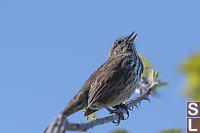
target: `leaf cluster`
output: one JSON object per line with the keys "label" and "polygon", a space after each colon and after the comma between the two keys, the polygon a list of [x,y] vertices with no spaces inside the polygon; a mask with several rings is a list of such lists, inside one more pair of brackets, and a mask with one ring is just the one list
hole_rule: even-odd
{"label": "leaf cluster", "polygon": [[192,100],[200,100],[200,53],[197,53],[191,56],[183,62],[181,66],[180,65],[180,70],[184,75],[186,79],[185,85],[184,85],[185,87],[184,94],[190,98]]}

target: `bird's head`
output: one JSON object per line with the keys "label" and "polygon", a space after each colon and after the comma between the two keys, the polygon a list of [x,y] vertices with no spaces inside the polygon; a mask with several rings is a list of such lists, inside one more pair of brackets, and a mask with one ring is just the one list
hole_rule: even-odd
{"label": "bird's head", "polygon": [[131,34],[127,36],[123,36],[117,39],[113,42],[111,46],[108,54],[108,58],[111,57],[119,55],[119,54],[123,54],[127,52],[132,52],[132,53],[136,52],[135,48],[134,41],[137,35],[136,33],[133,37],[134,32],[131,33]]}

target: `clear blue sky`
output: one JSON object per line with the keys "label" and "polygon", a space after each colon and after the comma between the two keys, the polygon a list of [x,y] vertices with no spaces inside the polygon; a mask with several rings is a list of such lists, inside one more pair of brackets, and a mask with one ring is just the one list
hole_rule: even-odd
{"label": "clear blue sky", "polygon": [[[169,81],[169,85],[159,92],[160,97],[151,98],[151,103],[146,102],[142,103],[139,109],[130,112],[130,118],[126,121],[122,121],[118,127],[111,123],[95,127],[87,132],[90,133],[107,133],[115,129],[126,129],[130,133],[154,133],[166,128],[171,128],[175,127],[185,129],[185,100],[181,93],[183,85],[183,77],[177,72],[177,68],[183,59],[200,48],[200,19],[199,15],[200,11],[200,0],[148,0],[144,1],[138,0],[126,0],[122,1],[112,0],[103,0],[99,1],[89,0],[80,1],[76,0],[64,0],[56,1],[48,0],[41,1],[37,0],[31,1],[23,0],[1,0],[0,5],[0,102],[1,107],[0,112],[0,118],[1,132],[30,133],[41,133],[48,124],[65,106],[69,101],[78,91],[93,71],[99,67],[106,59],[107,53],[111,44],[114,40],[122,35],[126,35],[135,30],[138,34],[136,41],[136,46],[138,51],[153,64],[154,68],[159,70],[161,79]],[[86,121],[81,110],[80,112],[68,118],[69,122],[75,122]],[[109,114],[105,109],[97,113],[97,117]]]}

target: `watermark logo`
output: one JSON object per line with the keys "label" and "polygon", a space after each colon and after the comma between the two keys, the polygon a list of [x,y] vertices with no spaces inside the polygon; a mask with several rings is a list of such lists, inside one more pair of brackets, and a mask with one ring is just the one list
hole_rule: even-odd
{"label": "watermark logo", "polygon": [[187,108],[187,112],[185,113],[187,113],[186,120],[187,133],[200,133],[200,101],[196,102],[198,101],[188,101],[186,104]]}

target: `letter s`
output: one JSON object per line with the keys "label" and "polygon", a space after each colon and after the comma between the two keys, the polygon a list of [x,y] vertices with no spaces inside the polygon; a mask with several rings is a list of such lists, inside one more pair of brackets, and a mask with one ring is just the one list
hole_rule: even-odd
{"label": "letter s", "polygon": [[[198,110],[197,107],[198,107],[198,104],[197,103],[189,103],[189,105],[188,106],[190,110],[188,110],[189,115],[192,115],[193,116],[198,114]],[[192,112],[191,112],[192,109]],[[192,113],[193,112],[193,113]]]}

